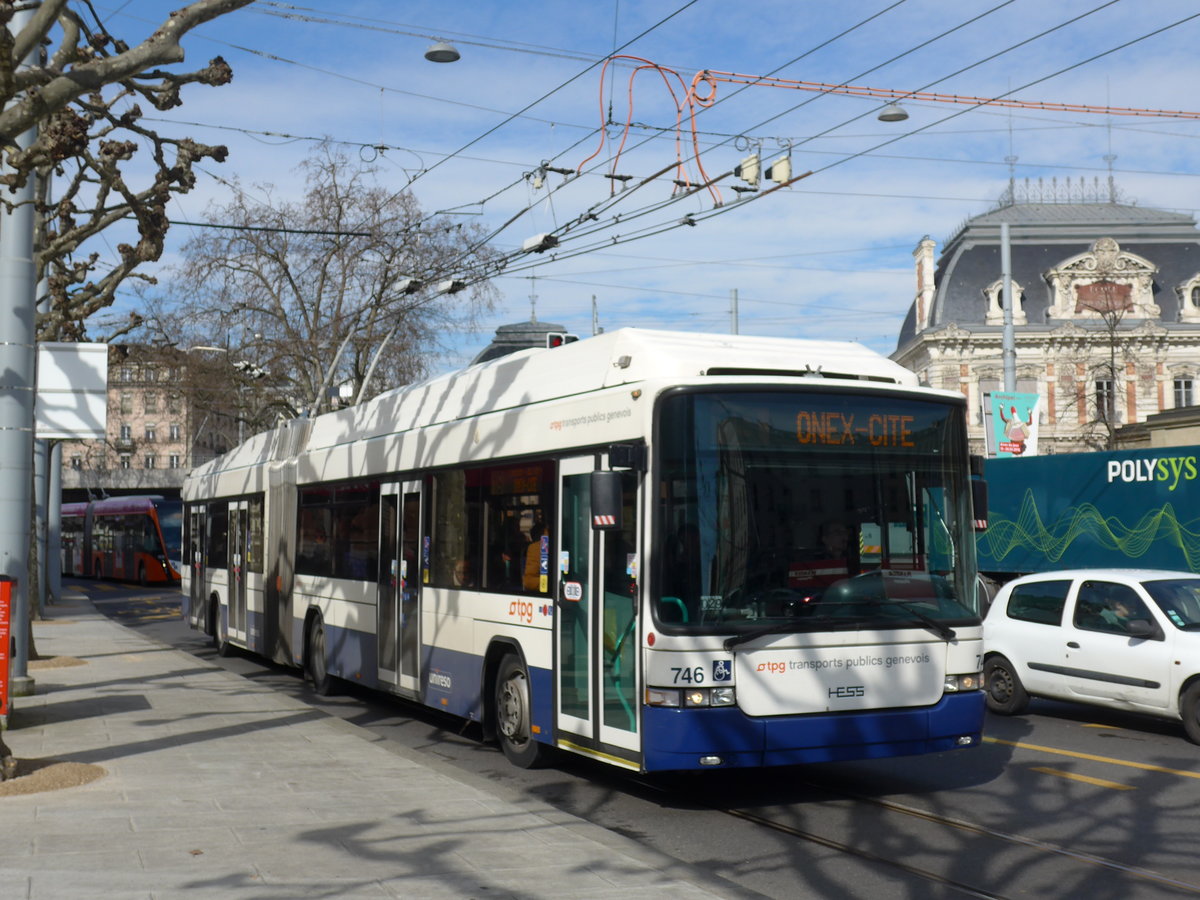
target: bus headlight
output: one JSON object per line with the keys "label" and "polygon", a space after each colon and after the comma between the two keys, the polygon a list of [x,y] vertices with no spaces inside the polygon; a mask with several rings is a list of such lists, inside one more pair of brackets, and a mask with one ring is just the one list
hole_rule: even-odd
{"label": "bus headlight", "polygon": [[711,688],[711,705],[715,707],[726,707],[736,705],[736,697],[734,687]]}
{"label": "bus headlight", "polygon": [[972,691],[981,689],[982,685],[981,673],[970,673],[959,675],[946,675],[944,683],[944,692],[951,692]]}
{"label": "bus headlight", "polygon": [[648,706],[669,707],[680,707],[682,704],[681,692],[677,689],[670,689],[646,687],[646,703]]}
{"label": "bus headlight", "polygon": [[682,690],[667,688],[647,687],[645,695],[647,705],[651,706],[676,708],[681,707],[693,708],[708,707],[728,707],[736,705],[736,696],[734,687],[706,688],[690,688]]}

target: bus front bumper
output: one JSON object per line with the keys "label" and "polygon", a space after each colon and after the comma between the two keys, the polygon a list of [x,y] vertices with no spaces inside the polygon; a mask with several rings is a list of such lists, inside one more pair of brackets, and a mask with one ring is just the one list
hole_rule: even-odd
{"label": "bus front bumper", "polygon": [[735,707],[695,709],[643,707],[643,764],[646,771],[657,771],[753,767],[818,763],[922,754],[977,746],[981,741],[985,699],[982,691],[947,694],[935,705],[920,708],[875,710],[861,712],[751,718]]}

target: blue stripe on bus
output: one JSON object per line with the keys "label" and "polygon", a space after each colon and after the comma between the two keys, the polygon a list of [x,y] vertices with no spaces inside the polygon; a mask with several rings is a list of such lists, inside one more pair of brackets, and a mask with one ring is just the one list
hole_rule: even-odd
{"label": "blue stripe on bus", "polygon": [[[481,694],[483,658],[475,654],[422,645],[421,652],[422,663],[420,689],[422,702],[431,707],[476,721],[481,721],[483,707]],[[528,666],[531,710],[530,715],[534,738],[540,742],[551,742],[553,738],[552,672],[548,669]]]}
{"label": "blue stripe on bus", "polygon": [[980,742],[984,699],[982,691],[948,695],[931,707],[817,715],[750,718],[737,709],[678,709],[650,707],[643,708],[644,746],[643,764],[647,771],[698,769],[700,756],[719,755],[727,768],[829,762],[908,755],[957,749],[960,736],[972,736],[972,747]]}

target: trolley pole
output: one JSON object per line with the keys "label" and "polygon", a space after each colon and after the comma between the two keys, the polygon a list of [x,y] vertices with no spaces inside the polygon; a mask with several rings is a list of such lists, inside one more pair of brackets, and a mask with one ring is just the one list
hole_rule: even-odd
{"label": "trolley pole", "polygon": [[[11,626],[13,641],[9,688],[11,697],[33,694],[34,683],[27,673],[29,646],[29,570],[33,456],[35,372],[35,268],[33,260],[34,193],[32,176],[24,187],[8,195],[8,202],[19,205],[10,212],[0,211],[0,575],[13,579]],[[30,7],[13,13],[11,32],[16,34],[31,22],[34,11]],[[15,139],[22,151],[32,145],[35,133],[32,129]],[[32,57],[21,64],[30,65]]]}

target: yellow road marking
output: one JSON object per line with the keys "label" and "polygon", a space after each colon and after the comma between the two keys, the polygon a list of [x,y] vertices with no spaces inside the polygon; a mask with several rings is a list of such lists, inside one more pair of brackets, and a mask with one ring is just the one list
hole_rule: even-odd
{"label": "yellow road marking", "polygon": [[1032,771],[1056,776],[1097,786],[1120,790],[1136,790],[1134,786],[1127,785],[1098,778],[1087,776],[1046,767],[1031,767]]}
{"label": "yellow road marking", "polygon": [[1019,742],[1007,741],[985,735],[983,742],[998,744],[1073,758],[1093,761],[1142,770],[1196,779],[1200,779],[1200,772],[1175,769],[1149,764],[1085,753]]}

